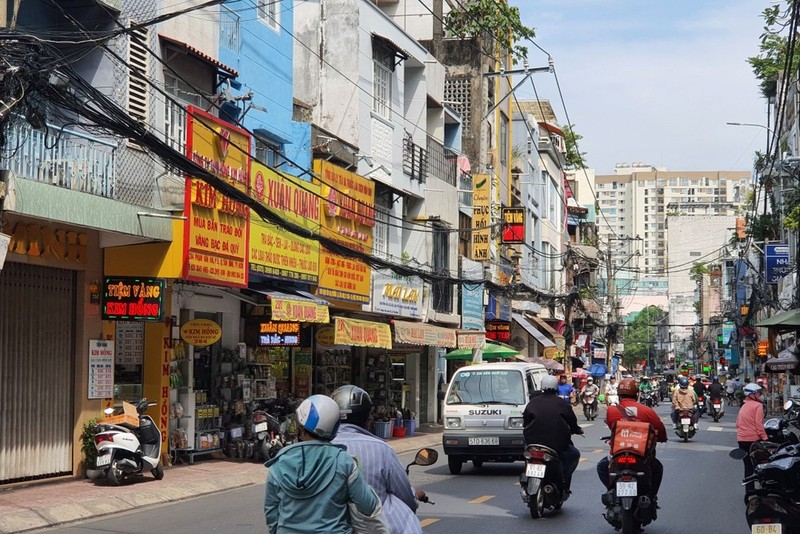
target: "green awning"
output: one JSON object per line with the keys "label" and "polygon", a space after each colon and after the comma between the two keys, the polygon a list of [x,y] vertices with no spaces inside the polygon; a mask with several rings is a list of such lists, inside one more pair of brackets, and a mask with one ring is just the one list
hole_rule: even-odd
{"label": "green awning", "polygon": [[790,310],[791,311],[782,312],[761,321],[754,326],[759,327],[789,327],[787,328],[795,327],[800,328],[800,309]]}
{"label": "green awning", "polygon": [[[482,351],[482,356],[484,360],[497,359],[504,359],[511,358],[520,354],[517,350],[512,347],[503,344],[487,342]],[[445,359],[456,360],[471,360],[473,356],[473,349],[457,349],[445,354]]]}

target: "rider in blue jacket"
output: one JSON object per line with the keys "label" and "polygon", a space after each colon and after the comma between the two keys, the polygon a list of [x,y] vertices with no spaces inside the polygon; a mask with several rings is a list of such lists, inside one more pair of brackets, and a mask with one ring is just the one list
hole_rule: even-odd
{"label": "rider in blue jacket", "polygon": [[361,475],[353,459],[344,446],[331,443],[339,428],[340,414],[338,405],[331,398],[321,395],[314,395],[305,400],[298,408],[295,415],[299,425],[298,442],[281,450],[276,457],[266,462],[269,471],[266,485],[264,511],[269,534],[319,533],[349,534],[353,532],[349,519],[348,503],[353,503],[361,514],[368,517],[381,513],[380,500]]}

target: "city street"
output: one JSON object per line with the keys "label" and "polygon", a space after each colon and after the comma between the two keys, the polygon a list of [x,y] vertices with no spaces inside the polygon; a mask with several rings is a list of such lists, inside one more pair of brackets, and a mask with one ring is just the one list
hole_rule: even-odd
{"label": "city street", "polygon": [[[527,508],[520,498],[516,481],[523,464],[485,464],[480,470],[466,464],[461,475],[451,476],[443,454],[435,465],[427,468],[411,468],[412,482],[427,492],[436,505],[421,504],[418,514],[427,533],[482,533],[501,530],[512,532],[614,532],[602,517],[601,486],[595,471],[595,464],[607,450],[599,438],[609,433],[601,421],[588,422],[578,415],[587,436],[574,438],[583,456],[573,480],[573,494],[561,510],[538,520],[531,519]],[[701,419],[699,432],[690,443],[677,442],[668,422],[669,443],[659,445],[657,454],[665,466],[664,481],[661,488],[659,518],[644,530],[649,533],[702,532],[747,533],[740,483],[742,464],[728,458],[728,451],[735,446],[735,419],[737,408],[730,408],[722,420],[717,424],[707,417]],[[104,533],[148,533],[166,531],[175,533],[220,532],[254,533],[265,531],[262,508],[264,485],[258,485],[176,503],[40,531],[70,534]],[[668,420],[668,406],[663,404],[656,409],[660,416]],[[404,463],[411,462],[413,453],[400,455]],[[263,469],[255,464],[252,469]]]}

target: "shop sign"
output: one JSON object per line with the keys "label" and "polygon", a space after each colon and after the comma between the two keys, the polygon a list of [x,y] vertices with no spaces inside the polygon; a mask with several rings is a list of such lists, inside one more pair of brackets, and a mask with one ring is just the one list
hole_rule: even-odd
{"label": "shop sign", "polygon": [[329,307],[309,301],[302,301],[270,297],[271,313],[273,319],[279,321],[291,321],[321,323],[329,323]]}
{"label": "shop sign", "polygon": [[346,318],[340,317],[335,317],[335,330],[334,345],[341,345],[357,346],[392,349],[392,343],[390,326],[386,324]]}
{"label": "shop sign", "polygon": [[219,340],[222,334],[222,329],[217,323],[208,319],[194,319],[182,324],[180,331],[181,339],[187,343],[194,346],[201,347],[211,345]]}
{"label": "shop sign", "polygon": [[769,341],[767,340],[763,340],[758,342],[757,349],[757,355],[762,357],[768,355],[769,347]]}
{"label": "shop sign", "polygon": [[503,224],[502,231],[502,243],[507,244],[521,244],[525,242],[525,208],[521,207],[503,207],[501,211]]}
{"label": "shop sign", "polygon": [[103,279],[102,296],[103,294],[101,316],[103,320],[138,321],[159,321],[163,318],[164,302],[165,280],[156,278],[114,277],[107,277]]}
{"label": "shop sign", "polygon": [[315,334],[315,340],[318,345],[329,346],[335,346],[335,329],[331,326],[326,326],[318,328]]}
{"label": "shop sign", "polygon": [[[185,203],[186,214],[183,277],[188,280],[238,287],[247,287],[248,277],[247,262],[249,208],[221,194],[210,185],[199,179],[190,178],[186,180]],[[246,194],[250,189],[250,136],[244,131],[190,105],[187,115],[187,155],[194,162]]]}
{"label": "shop sign", "polygon": [[486,324],[486,338],[497,341],[504,342],[508,342],[510,339],[510,328],[511,326],[509,322],[497,321],[488,321]]}
{"label": "shop sign", "polygon": [[143,361],[144,349],[145,326],[143,322],[117,321],[116,324],[115,335],[116,351],[115,362],[119,365],[141,365]]}
{"label": "shop sign", "polygon": [[102,340],[89,340],[89,363],[88,398],[93,399],[112,398],[114,386],[114,342]]}
{"label": "shop sign", "polygon": [[401,321],[392,321],[395,329],[395,342],[415,345],[432,346],[454,348],[457,346],[457,339],[455,330],[422,323],[416,323]]}
{"label": "shop sign", "polygon": [[[313,182],[320,185],[320,234],[324,237],[334,240],[346,247],[367,254],[372,254],[373,228],[375,224],[374,195],[374,182],[323,160],[315,160],[314,165],[315,174],[320,177]],[[359,260],[339,255],[329,251],[322,245],[319,257],[319,277],[317,295],[354,303],[369,304],[371,295],[371,269],[367,264]]]}
{"label": "shop sign", "polygon": [[469,284],[471,283],[462,283],[461,302],[461,321],[462,319],[461,328],[467,330],[483,330],[484,326],[484,309],[483,305],[484,295],[484,287],[483,283]]}
{"label": "shop sign", "polygon": [[399,317],[420,318],[422,314],[422,301],[424,286],[423,280],[415,276],[407,277],[399,275],[390,270],[376,269],[372,275],[372,312],[384,313]]}
{"label": "shop sign", "polygon": [[784,243],[778,243],[774,244],[765,244],[765,277],[768,284],[776,284],[785,276],[792,272],[793,268],[789,253],[789,246]]}
{"label": "shop sign", "polygon": [[486,311],[486,319],[504,321],[510,322],[511,318],[511,300],[507,296],[490,291],[488,305]]}
{"label": "shop sign", "polygon": [[486,331],[473,331],[471,330],[467,331],[461,330],[457,332],[457,344],[459,349],[474,349],[483,348],[486,343]]}
{"label": "shop sign", "polygon": [[32,224],[18,222],[13,228],[8,224],[2,224],[2,232],[10,236],[7,246],[8,253],[47,258],[60,262],[69,263],[86,264],[88,260],[88,243],[89,239],[87,234],[48,225]]}
{"label": "shop sign", "polygon": [[489,259],[489,248],[491,237],[491,218],[490,201],[491,179],[489,175],[485,174],[475,174],[473,177],[473,188],[472,203],[473,207],[471,248],[472,252],[471,256],[473,260],[480,261],[485,261]]}
{"label": "shop sign", "polygon": [[[314,240],[300,237],[272,223],[268,223],[255,217],[250,220],[250,233],[249,268],[252,273],[288,280],[316,284],[319,276],[319,243]],[[311,233],[316,233],[319,227],[320,191],[319,186],[288,175],[281,174],[260,163],[253,161],[251,168],[253,179],[253,195],[268,208],[278,214],[286,221],[307,230]]]}
{"label": "shop sign", "polygon": [[284,322],[270,321],[259,324],[259,345],[264,346],[300,346],[300,322]]}

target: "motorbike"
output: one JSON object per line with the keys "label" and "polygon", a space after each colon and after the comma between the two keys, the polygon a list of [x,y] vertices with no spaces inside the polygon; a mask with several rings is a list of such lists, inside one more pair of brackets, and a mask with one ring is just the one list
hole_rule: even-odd
{"label": "motorbike", "polygon": [[606,401],[609,406],[616,405],[619,403],[619,398],[616,387],[613,389],[606,393]]}
{"label": "motorbike", "polygon": [[697,400],[697,405],[698,413],[701,417],[703,415],[702,414],[706,413],[706,404],[705,397],[702,395],[698,395]]}
{"label": "motorbike", "polygon": [[692,422],[692,410],[683,410],[679,410],[677,419],[678,423],[675,429],[676,434],[685,442],[694,437],[696,430],[695,426]]}
{"label": "motorbike", "polygon": [[800,444],[790,444],[780,448],[772,454],[766,462],[755,466],[754,473],[743,480],[743,484],[754,483],[755,489],[747,495],[746,517],[752,533],[759,533],[800,534],[800,474]]}
{"label": "motorbike", "polygon": [[714,422],[718,422],[720,418],[724,415],[724,402],[721,397],[716,399],[710,399],[709,408],[709,415],[711,415],[714,421]]}
{"label": "motorbike", "polygon": [[597,417],[598,409],[598,405],[597,394],[582,395],[583,410],[585,416],[588,421],[592,421]]}
{"label": "motorbike", "polygon": [[642,527],[657,519],[657,505],[649,496],[650,485],[652,476],[650,462],[646,456],[627,450],[614,455],[611,459],[609,465],[609,477],[610,487],[607,492],[602,495],[602,503],[606,506],[605,519],[616,529],[621,530],[623,534],[631,534],[640,532]]}
{"label": "motorbike", "polygon": [[654,407],[657,403],[653,391],[645,391],[640,394],[640,402],[646,406],[650,407]]}
{"label": "motorbike", "polygon": [[[110,484],[118,486],[126,479],[148,471],[158,480],[163,479],[164,473],[161,457],[161,433],[152,418],[144,413],[148,407],[156,406],[156,402],[150,403],[144,398],[134,404],[138,420],[138,427],[127,420],[119,424],[113,424],[101,421],[98,424],[98,431],[94,439],[97,452],[94,472],[88,476],[95,479],[106,478]],[[108,417],[124,413],[124,405],[104,410]]]}
{"label": "motorbike", "polygon": [[545,509],[559,510],[570,494],[565,486],[563,469],[559,454],[554,450],[543,445],[535,444],[528,444],[524,452],[525,470],[520,476],[521,498],[528,505],[532,519],[537,519],[543,516]]}

